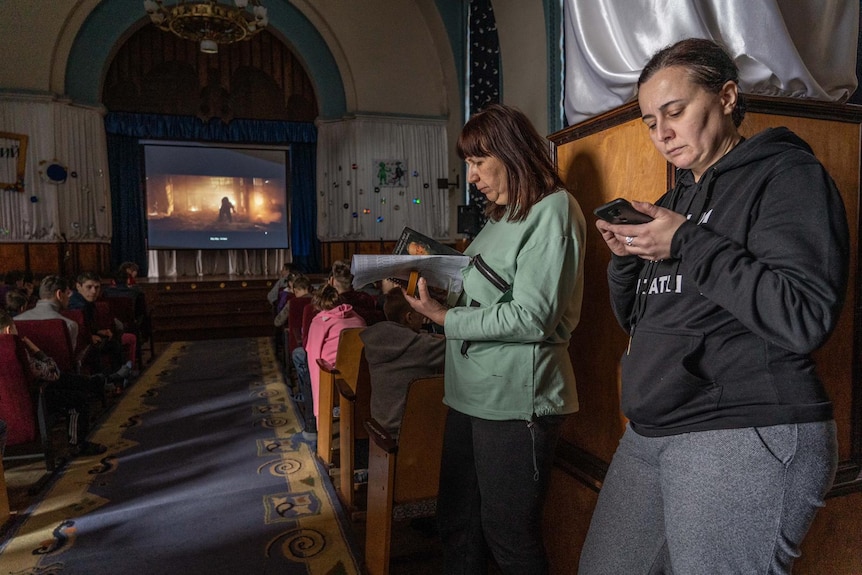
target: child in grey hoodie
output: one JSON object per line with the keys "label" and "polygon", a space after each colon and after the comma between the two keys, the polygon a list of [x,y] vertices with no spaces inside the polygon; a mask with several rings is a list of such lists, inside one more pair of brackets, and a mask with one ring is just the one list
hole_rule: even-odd
{"label": "child in grey hoodie", "polygon": [[368,363],[371,380],[371,416],[397,439],[406,401],[406,397],[410,382],[414,379],[442,373],[444,364],[445,341],[442,336],[421,331],[424,316],[412,309],[405,299],[401,288],[395,287],[385,294],[384,311],[386,320],[367,327],[360,335],[364,345],[365,356]]}

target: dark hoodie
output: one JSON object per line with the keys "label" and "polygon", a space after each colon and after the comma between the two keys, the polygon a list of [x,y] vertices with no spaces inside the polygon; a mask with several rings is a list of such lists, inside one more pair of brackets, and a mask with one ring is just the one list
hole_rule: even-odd
{"label": "dark hoodie", "polygon": [[846,216],[838,190],[807,144],[787,129],[775,127],[742,142],[710,167],[697,183],[689,170],[677,170],[677,185],[657,203],[689,217],[673,236],[670,259],[654,263],[633,256],[612,258],[608,274],[614,313],[633,338],[622,360],[622,409],[636,432],[652,437],[695,431],[831,420],[833,407],[816,373],[811,353],[825,342],[838,320],[848,278],[849,244]]}
{"label": "dark hoodie", "polygon": [[360,335],[364,345],[365,356],[369,366],[371,381],[371,416],[395,437],[397,437],[406,402],[406,397],[410,382],[414,379],[442,373],[444,362],[445,342],[443,338],[426,333],[417,333],[407,326],[392,321],[382,321],[364,329]]}

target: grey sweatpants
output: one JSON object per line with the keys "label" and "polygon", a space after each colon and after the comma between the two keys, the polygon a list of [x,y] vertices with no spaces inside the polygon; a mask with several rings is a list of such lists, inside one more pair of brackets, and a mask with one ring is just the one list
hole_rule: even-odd
{"label": "grey sweatpants", "polygon": [[627,428],[606,475],[581,556],[579,575],[652,575],[661,574],[688,575],[781,575],[790,573],[801,543],[834,478],[837,465],[837,441],[834,421],[698,432],[656,438],[641,436]]}

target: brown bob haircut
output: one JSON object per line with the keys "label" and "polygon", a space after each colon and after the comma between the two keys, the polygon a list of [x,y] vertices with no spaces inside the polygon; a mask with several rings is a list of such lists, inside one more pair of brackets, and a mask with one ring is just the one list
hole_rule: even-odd
{"label": "brown bob haircut", "polygon": [[457,153],[462,160],[471,157],[494,157],[501,161],[506,171],[510,205],[500,206],[489,202],[485,210],[486,216],[498,222],[508,212],[507,220],[512,222],[523,221],[535,204],[548,195],[565,187],[556,170],[550,156],[548,140],[540,136],[530,121],[521,111],[506,105],[492,104],[471,117],[462,130],[457,143]]}

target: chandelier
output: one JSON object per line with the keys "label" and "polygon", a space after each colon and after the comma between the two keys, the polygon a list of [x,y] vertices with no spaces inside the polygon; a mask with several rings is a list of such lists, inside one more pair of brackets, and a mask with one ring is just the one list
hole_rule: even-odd
{"label": "chandelier", "polygon": [[234,5],[222,4],[214,0],[178,0],[173,4],[166,4],[166,0],[143,0],[144,7],[152,22],[162,30],[171,32],[181,38],[200,43],[201,52],[212,54],[217,53],[219,44],[227,44],[249,39],[268,24],[267,9],[261,5],[261,0],[234,0]]}

